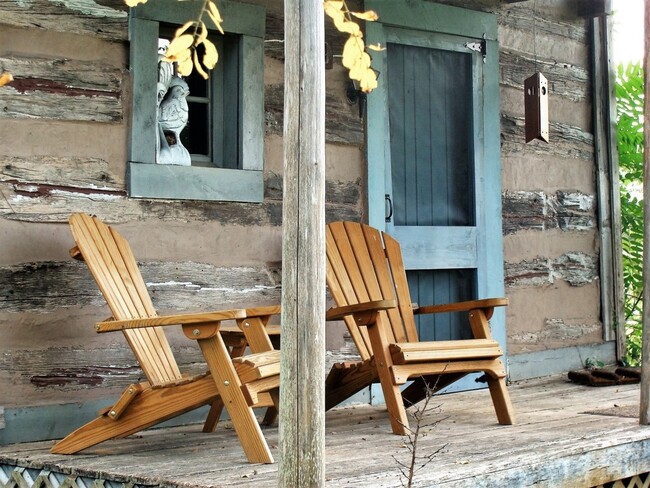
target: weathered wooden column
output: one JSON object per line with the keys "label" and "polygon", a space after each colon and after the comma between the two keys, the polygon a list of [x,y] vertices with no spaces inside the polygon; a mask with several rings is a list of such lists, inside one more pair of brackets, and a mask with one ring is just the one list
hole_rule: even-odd
{"label": "weathered wooden column", "polygon": [[644,40],[644,134],[644,180],[643,185],[644,207],[644,236],[643,275],[644,287],[643,294],[642,371],[640,393],[640,411],[639,422],[643,425],[650,425],[650,0],[644,0],[644,27],[645,31]]}
{"label": "weathered wooden column", "polygon": [[284,157],[282,312],[282,346],[280,405],[280,447],[279,486],[288,488],[324,486],[324,423],[325,413],[324,390],[325,366],[325,226],[324,212],[325,154],[324,12],[321,0],[284,0],[285,30]]}

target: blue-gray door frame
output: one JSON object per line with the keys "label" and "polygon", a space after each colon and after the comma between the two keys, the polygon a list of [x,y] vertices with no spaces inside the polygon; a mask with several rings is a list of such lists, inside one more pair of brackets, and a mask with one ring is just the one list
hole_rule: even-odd
{"label": "blue-gray door frame", "polygon": [[[402,43],[427,47],[433,38],[437,38],[438,47],[457,37],[456,49],[463,49],[468,39],[485,45],[485,58],[478,52],[475,56],[480,66],[475,63],[474,70],[477,91],[473,94],[475,107],[474,118],[476,227],[447,228],[448,234],[441,240],[443,245],[435,252],[448,263],[443,267],[451,268],[476,267],[477,290],[478,298],[504,295],[502,232],[500,151],[500,121],[497,26],[496,17],[491,14],[424,2],[367,0],[365,6],[379,13],[379,21],[367,23],[367,40],[372,44]],[[386,222],[385,195],[391,193],[391,159],[388,88],[386,51],[373,53],[373,66],[380,72],[379,85],[368,97],[367,118],[368,142],[368,202],[369,224],[392,233],[406,245],[405,260],[408,269],[426,268],[429,264],[420,262],[417,255],[409,252],[408,234],[400,235],[399,229]],[[506,348],[505,310],[497,310],[491,321],[493,336]],[[469,258],[456,252],[457,246],[448,244],[458,238],[465,242],[469,239],[474,247]],[[427,242],[425,247],[433,247],[432,242]],[[463,388],[470,387],[466,381]]]}

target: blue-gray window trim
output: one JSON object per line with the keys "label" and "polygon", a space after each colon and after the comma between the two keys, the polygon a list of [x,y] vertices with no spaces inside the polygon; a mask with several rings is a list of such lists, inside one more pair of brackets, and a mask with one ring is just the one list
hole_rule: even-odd
{"label": "blue-gray window trim", "polygon": [[[218,2],[224,21],[223,28],[228,33],[242,35],[239,45],[240,71],[239,103],[240,107],[238,148],[240,169],[193,166],[157,165],[155,158],[157,56],[160,23],[181,25],[188,20],[197,18],[200,6],[197,2],[179,2],[175,0],[156,0],[131,9],[129,26],[131,71],[133,79],[132,120],[127,179],[129,197],[141,198],[182,199],[253,202],[262,202],[264,194],[263,165],[264,155],[264,83],[263,79],[264,57],[265,9],[261,6],[224,1]],[[206,21],[209,29],[216,30],[215,26]]]}

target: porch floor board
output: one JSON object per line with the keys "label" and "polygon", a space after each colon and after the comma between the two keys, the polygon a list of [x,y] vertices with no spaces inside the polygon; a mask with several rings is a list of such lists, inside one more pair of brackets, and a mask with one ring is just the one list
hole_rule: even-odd
{"label": "porch floor board", "polygon": [[[639,386],[631,385],[593,388],[570,383],[563,376],[519,382],[509,386],[518,424],[511,426],[498,426],[487,389],[437,396],[432,399],[423,421],[425,435],[418,437],[418,455],[425,456],[441,449],[415,476],[413,487],[590,487],[650,471],[650,427],[638,425]],[[0,446],[0,465],[18,466],[146,486],[184,487],[277,486],[278,427],[265,428],[264,432],[276,460],[274,465],[248,465],[236,436],[226,421],[212,434],[201,434],[199,425],[152,430],[124,439],[105,442],[76,456],[49,455],[50,441]],[[402,487],[397,459],[404,463],[411,461],[406,439],[391,434],[386,410],[381,407],[361,405],[334,409],[326,414],[326,486],[381,487]],[[606,409],[618,411],[621,415],[602,415]],[[632,410],[635,417],[620,416]]]}

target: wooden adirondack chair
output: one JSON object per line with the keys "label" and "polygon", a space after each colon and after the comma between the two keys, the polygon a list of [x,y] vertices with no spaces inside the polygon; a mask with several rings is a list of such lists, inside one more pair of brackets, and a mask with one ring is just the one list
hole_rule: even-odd
{"label": "wooden adirondack chair", "polygon": [[[264,328],[270,316],[279,313],[279,306],[162,316],[157,315],[129,245],[119,233],[96,218],[83,214],[73,214],[70,219],[71,230],[77,245],[70,254],[85,261],[107,302],[114,317],[95,326],[97,332],[122,331],[146,377],[147,381],[129,386],[115,404],[101,411],[96,419],[81,427],[54,445],[52,453],[71,454],[112,438],[124,437],[204,405],[212,405],[203,430],[208,433],[215,429],[224,403],[249,462],[273,463],[273,458],[252,409],[259,406],[275,407],[277,402],[279,383],[279,351],[274,350]],[[187,338],[197,340],[209,368],[206,374],[190,378],[180,372],[164,332],[164,326],[181,325]],[[222,327],[221,321],[234,319],[239,327]],[[248,344],[255,354],[241,357]]]}
{"label": "wooden adirondack chair", "polygon": [[[344,320],[361,356],[361,361],[334,365],[326,380],[326,409],[330,408],[372,383],[380,382],[388,409],[393,433],[403,435],[408,432],[409,424],[405,408],[423,399],[427,388],[439,390],[471,372],[485,372],[499,423],[512,425],[514,417],[505,381],[506,373],[501,357],[502,351],[498,343],[492,339],[488,321],[492,316],[494,307],[507,305],[507,298],[475,300],[444,305],[416,307],[412,305],[399,244],[391,236],[366,225],[349,222],[337,222],[327,225],[327,284],[337,307],[328,311],[327,320]],[[442,313],[467,311],[474,338],[466,340],[419,341],[413,314]],[[409,380],[415,380],[401,392],[399,387]]]}

